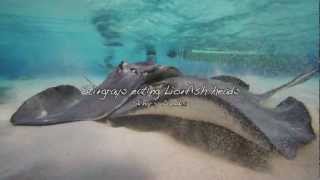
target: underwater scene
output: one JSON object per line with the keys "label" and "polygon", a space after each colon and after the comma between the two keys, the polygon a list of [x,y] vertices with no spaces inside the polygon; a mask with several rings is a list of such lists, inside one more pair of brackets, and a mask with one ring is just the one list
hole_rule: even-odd
{"label": "underwater scene", "polygon": [[319,0],[242,0],[205,0],[199,1],[165,0],[0,0],[0,180],[77,180],[81,179],[134,180],[174,180],[179,179],[192,180],[196,179],[207,180],[317,180],[319,176]]}

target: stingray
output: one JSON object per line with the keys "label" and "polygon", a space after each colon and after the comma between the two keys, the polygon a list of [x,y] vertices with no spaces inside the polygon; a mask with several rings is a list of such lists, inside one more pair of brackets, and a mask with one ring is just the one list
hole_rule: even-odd
{"label": "stingray", "polygon": [[[249,84],[235,77],[229,76],[218,76],[211,78],[200,78],[183,75],[177,68],[158,65],[151,61],[132,64],[122,63],[108,75],[107,79],[94,89],[94,93],[88,96],[83,96],[78,88],[68,85],[62,85],[48,89],[26,100],[12,116],[10,121],[15,125],[49,125],[79,121],[108,121],[114,126],[122,126],[147,131],[167,131],[171,128],[177,128],[177,133],[185,130],[187,134],[196,128],[204,130],[193,136],[201,136],[210,142],[210,138],[220,137],[214,129],[209,135],[206,131],[212,124],[221,127],[233,135],[235,134],[265,150],[270,151],[274,149],[288,159],[293,159],[296,155],[299,147],[308,143],[314,139],[315,135],[311,125],[311,116],[303,103],[293,97],[289,97],[273,108],[266,107],[262,104],[280,90],[297,85],[307,80],[316,73],[317,69],[301,74],[286,84],[262,94],[254,94],[249,91]],[[101,91],[106,89],[111,90],[125,89],[126,93],[119,95],[102,97]],[[151,93],[142,95],[137,93],[137,89],[144,89]],[[192,127],[186,130],[177,126],[187,123]]]}
{"label": "stingray", "polygon": [[[70,85],[65,85],[49,88],[25,101],[11,117],[11,122],[15,125],[49,125],[75,121],[98,120],[109,116],[124,104],[129,101],[132,96],[131,91],[138,88],[146,83],[150,82],[160,77],[163,78],[178,75],[179,71],[172,71],[170,67],[166,67],[155,64],[153,61],[146,61],[133,64],[129,64],[124,62],[120,63],[116,69],[109,74],[107,79],[94,89],[95,94],[84,96],[78,88]],[[103,96],[105,91],[123,90],[124,94],[117,96]]]}
{"label": "stingray", "polygon": [[[158,127],[166,129],[168,127],[158,126],[149,121],[156,118],[181,120],[188,121],[195,121],[203,123],[212,124],[228,129],[249,141],[268,151],[275,150],[288,159],[293,159],[296,155],[299,147],[312,141],[315,137],[314,131],[311,126],[311,117],[307,109],[303,103],[293,97],[288,97],[274,108],[265,107],[263,104],[270,97],[278,91],[286,87],[292,86],[306,80],[305,74],[280,87],[259,95],[254,94],[248,91],[248,84],[236,78],[228,76],[215,77],[211,79],[204,79],[186,76],[169,78],[157,83],[154,86],[162,91],[160,97],[152,97],[139,96],[135,97],[128,103],[123,106],[110,117],[110,121],[116,126],[127,126],[135,128],[141,128],[145,128],[145,124],[149,123],[148,127]],[[199,92],[186,94],[187,90],[192,86],[194,90],[213,89],[217,87],[231,91],[237,89],[235,94],[216,95],[208,94],[200,94]],[[140,120],[132,121],[133,117]],[[174,90],[178,93],[173,94]]]}

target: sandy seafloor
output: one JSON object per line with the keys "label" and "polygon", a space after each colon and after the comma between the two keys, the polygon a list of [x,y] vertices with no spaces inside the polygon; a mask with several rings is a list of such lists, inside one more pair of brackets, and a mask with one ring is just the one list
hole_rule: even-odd
{"label": "sandy seafloor", "polygon": [[[180,179],[187,180],[309,180],[319,179],[318,164],[319,160],[318,149],[319,145],[318,138],[310,144],[300,149],[296,159],[289,161],[278,155],[274,155],[270,160],[270,169],[262,172],[246,168],[217,156],[208,154],[191,147],[178,143],[170,137],[162,134],[154,133],[137,132],[124,128],[114,128],[95,122],[81,122],[42,127],[14,127],[9,123],[9,119],[12,114],[23,101],[32,95],[48,87],[61,84],[67,84],[82,85],[87,83],[80,77],[48,78],[10,81],[2,79],[0,85],[11,89],[0,100],[0,179],[25,180],[41,180],[48,179],[57,180],[61,179],[74,180],[87,179],[128,180],[176,180]],[[313,118],[313,126],[315,131],[319,136],[319,88],[318,79],[314,78],[306,83],[282,92],[273,97],[271,104],[276,104],[288,96],[293,96],[302,101],[306,104]],[[261,92],[280,85],[288,80],[287,78],[265,78],[253,76],[240,77],[250,83],[252,91]],[[102,79],[96,78],[96,82]]]}

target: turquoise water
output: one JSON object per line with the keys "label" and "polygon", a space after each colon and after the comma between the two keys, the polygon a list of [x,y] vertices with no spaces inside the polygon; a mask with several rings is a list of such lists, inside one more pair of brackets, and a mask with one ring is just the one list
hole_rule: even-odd
{"label": "turquoise water", "polygon": [[80,88],[89,84],[81,75],[85,75],[97,85],[105,79],[106,73],[123,60],[133,62],[147,59],[147,53],[156,54],[155,58],[158,63],[176,66],[185,73],[202,77],[225,74],[235,75],[250,84],[250,92],[261,93],[286,83],[299,73],[317,65],[319,58],[319,1],[315,0],[183,0],[0,0],[0,163],[0,175],[0,179],[93,179],[170,180],[219,179],[223,180],[244,179],[270,180],[275,179],[287,180],[318,179],[319,151],[319,108],[319,78],[314,78],[302,84],[277,93],[266,105],[272,108],[291,95],[305,104],[313,120],[312,125],[317,135],[317,140],[299,150],[298,158],[289,161],[276,155],[270,162],[270,172],[257,172],[233,163],[218,155],[209,155],[191,147],[181,144],[162,134],[137,132],[122,128],[112,128],[100,123],[85,122],[43,127],[13,127],[9,120],[12,115],[26,99],[47,88],[63,84],[71,84]]}
{"label": "turquoise water", "polygon": [[[193,0],[188,1],[178,0],[73,0],[66,1],[62,0],[32,0],[28,1],[16,0],[0,0],[0,76],[11,78],[32,78],[32,76],[90,73],[105,74],[105,70],[98,65],[103,64],[115,65],[123,59],[131,62],[146,59],[146,51],[156,52],[156,59],[159,63],[177,66],[187,73],[205,75],[209,76],[222,70],[228,72],[252,72],[270,76],[280,74],[296,73],[301,71],[307,66],[315,66],[318,56],[319,43],[318,32],[319,13],[317,0],[284,0],[280,1],[272,0],[246,0],[241,2],[233,0],[204,0],[200,2]],[[168,54],[175,57],[168,58]]]}

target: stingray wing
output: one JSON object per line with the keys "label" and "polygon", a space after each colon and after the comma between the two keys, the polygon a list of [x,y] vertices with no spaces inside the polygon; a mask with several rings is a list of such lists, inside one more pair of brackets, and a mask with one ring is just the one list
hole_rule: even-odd
{"label": "stingray wing", "polygon": [[210,79],[223,81],[224,82],[231,83],[236,86],[241,87],[241,88],[249,91],[250,86],[244,81],[236,77],[225,75],[221,75],[219,76],[215,76],[210,78]]}
{"label": "stingray wing", "polygon": [[[60,86],[48,89],[32,97],[25,102],[12,117],[11,120],[12,124],[17,125],[47,125],[77,121],[94,120],[104,119],[128,101],[131,96],[131,91],[141,86],[146,80],[149,74],[155,73],[162,68],[151,61],[141,62],[133,64],[123,63],[125,62],[120,63],[118,67],[108,75],[107,79],[102,82],[94,91],[94,93],[87,96],[82,96],[79,90],[72,86]],[[116,93],[112,93],[112,91],[120,91],[125,90],[124,94]]]}
{"label": "stingray wing", "polygon": [[33,96],[24,102],[15,113],[11,116],[11,122],[14,124],[19,124],[31,119],[42,119],[54,115],[63,111],[70,108],[79,102],[82,97],[80,90],[73,86],[69,85],[62,85],[55,87],[49,88]]}
{"label": "stingray wing", "polygon": [[293,159],[296,155],[299,147],[310,142],[316,137],[311,125],[312,119],[307,109],[303,103],[292,97],[289,97],[280,103],[277,107],[272,109],[264,107],[257,100],[255,95],[247,91],[242,91],[239,95],[233,96],[211,96],[212,100],[220,102],[228,111],[244,121],[247,126],[251,126],[261,132],[274,147],[277,151],[288,159]]}
{"label": "stingray wing", "polygon": [[315,139],[315,134],[313,129],[311,125],[311,117],[307,109],[303,103],[299,101],[292,97],[288,97],[287,99],[283,101],[274,109],[268,109],[255,104],[243,103],[237,106],[237,108],[244,116],[246,118],[260,130],[266,137],[279,153],[289,159],[295,158],[299,147],[308,143]]}
{"label": "stingray wing", "polygon": [[[16,113],[15,112],[11,119],[12,124],[17,125],[28,125],[32,126],[49,125],[71,122],[91,120],[92,121],[101,119],[106,117],[123,104],[128,100],[129,96],[117,96],[111,95],[105,96],[101,94],[94,94],[85,96],[81,94],[79,90],[72,86],[58,86],[53,88],[50,88],[32,97],[23,103]],[[119,81],[119,84],[130,87],[130,84]],[[102,88],[101,91],[105,88],[108,89],[103,82],[103,84],[97,88]],[[136,82],[132,80],[132,84],[135,84]]]}
{"label": "stingray wing", "polygon": [[[287,98],[287,99],[279,104],[276,108],[272,109],[264,107],[256,100],[256,95],[252,94],[246,90],[242,90],[238,95],[218,95],[198,96],[196,97],[208,99],[218,104],[224,108],[243,124],[243,130],[246,131],[251,129],[268,142],[281,154],[286,158],[291,159],[295,157],[299,147],[312,141],[315,137],[314,131],[311,126],[311,118],[304,104],[292,97]],[[200,79],[191,77],[178,77],[174,78],[170,78],[162,82],[165,84],[169,84],[176,89],[188,89],[192,83],[195,88],[214,86],[221,88],[231,88],[233,84],[220,81]],[[137,108],[132,101],[121,108],[111,116],[115,118],[126,114],[131,111],[135,111]],[[178,96],[162,95],[157,102],[173,98],[178,98]],[[137,97],[136,101],[150,102],[154,101],[144,96],[142,97]]]}

